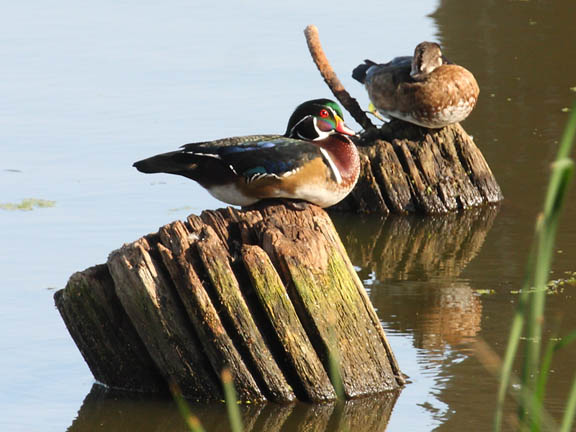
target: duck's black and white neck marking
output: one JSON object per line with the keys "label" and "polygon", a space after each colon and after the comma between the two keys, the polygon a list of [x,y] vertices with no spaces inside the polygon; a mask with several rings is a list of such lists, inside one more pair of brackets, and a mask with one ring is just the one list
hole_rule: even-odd
{"label": "duck's black and white neck marking", "polygon": [[342,182],[342,176],[339,169],[328,151],[324,148],[320,147],[320,150],[324,158],[328,164],[330,168],[336,182],[339,186]]}
{"label": "duck's black and white neck marking", "polygon": [[355,135],[353,131],[344,124],[341,108],[333,101],[326,99],[318,99],[303,103],[296,108],[289,120],[285,136],[308,141],[316,141],[325,139],[329,136],[334,134]]}
{"label": "duck's black and white neck marking", "polygon": [[340,117],[331,107],[327,106],[319,111],[318,115],[307,115],[298,121],[288,132],[288,137],[311,141],[322,140],[333,134],[337,133],[338,123],[341,122]]}

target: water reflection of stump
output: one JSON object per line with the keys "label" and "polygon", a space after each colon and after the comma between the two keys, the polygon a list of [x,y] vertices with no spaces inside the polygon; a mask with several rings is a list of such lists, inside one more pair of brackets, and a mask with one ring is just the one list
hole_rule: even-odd
{"label": "water reflection of stump", "polygon": [[[399,392],[389,392],[374,397],[358,399],[344,403],[338,402],[317,405],[297,403],[288,405],[264,404],[240,405],[246,432],[272,432],[284,430],[299,430],[327,432],[348,430],[362,432],[376,432],[385,430]],[[137,430],[143,432],[170,432],[186,430],[185,424],[175,405],[170,400],[154,399],[140,395],[116,392],[95,384],[85,399],[76,417],[67,432],[78,432],[98,429],[110,432],[123,432],[127,430]],[[230,432],[229,422],[224,404],[218,405],[196,405],[192,407],[194,414],[198,416],[206,431]]]}
{"label": "water reflection of stump", "polygon": [[433,279],[439,277],[456,277],[475,256],[481,248],[498,212],[498,207],[484,207],[461,212],[423,218],[411,216],[363,217],[337,214],[333,214],[332,218],[353,264],[361,268],[363,275],[373,273],[375,278],[382,281],[389,278],[398,279]]}
{"label": "water reflection of stump", "polygon": [[460,344],[473,337],[480,331],[482,305],[479,297],[466,282],[457,279],[465,267],[479,252],[498,212],[496,206],[429,218],[401,217],[366,217],[360,224],[357,217],[353,219],[338,215],[333,218],[354,265],[358,268],[362,279],[377,282],[371,291],[371,299],[379,310],[381,317],[386,316],[387,326],[403,331],[412,327],[416,346],[431,349],[442,349],[445,344]]}

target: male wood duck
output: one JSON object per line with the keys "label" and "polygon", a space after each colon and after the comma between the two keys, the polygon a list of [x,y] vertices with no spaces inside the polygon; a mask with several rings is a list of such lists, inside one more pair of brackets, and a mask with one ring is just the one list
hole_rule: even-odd
{"label": "male wood duck", "polygon": [[385,64],[377,64],[369,60],[355,68],[352,74],[353,78],[364,84],[374,108],[384,116],[396,118],[429,128],[439,128],[464,120],[475,106],[479,92],[479,87],[472,73],[458,65],[452,64],[443,56],[439,45],[431,42],[422,42],[416,46],[413,57],[398,57]]}
{"label": "male wood duck", "polygon": [[133,166],[143,173],[165,173],[181,175],[196,181],[218,199],[233,205],[248,206],[269,198],[304,200],[322,207],[334,205],[341,200],[352,190],[359,176],[360,162],[356,147],[349,137],[355,135],[354,131],[345,125],[341,108],[336,102],[326,99],[317,99],[305,102],[298,106],[290,118],[284,135],[257,135],[227,138],[213,141],[185,144],[180,150],[161,154],[136,162]]}

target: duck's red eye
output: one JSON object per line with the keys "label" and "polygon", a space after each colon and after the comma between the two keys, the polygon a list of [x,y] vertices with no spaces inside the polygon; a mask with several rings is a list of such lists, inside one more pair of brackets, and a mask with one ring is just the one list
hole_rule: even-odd
{"label": "duck's red eye", "polygon": [[319,117],[325,118],[329,117],[329,113],[326,109],[322,109],[319,114],[321,116]]}

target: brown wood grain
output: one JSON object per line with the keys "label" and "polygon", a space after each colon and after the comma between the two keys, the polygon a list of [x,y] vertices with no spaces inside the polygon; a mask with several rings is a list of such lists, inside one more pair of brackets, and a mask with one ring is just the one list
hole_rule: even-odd
{"label": "brown wood grain", "polygon": [[[335,400],[340,372],[345,398],[351,398],[397,389],[403,384],[403,378],[375,312],[327,213],[312,204],[296,210],[277,203],[246,210],[230,208],[203,212],[201,216],[192,215],[184,222],[177,221],[160,228],[158,233],[148,235],[111,253],[107,265],[99,268],[109,271],[107,286],[116,300],[108,306],[117,308],[131,326],[133,342],[113,337],[117,328],[104,325],[96,340],[109,342],[108,350],[115,353],[113,360],[99,354],[97,343],[87,344],[75,337],[94,371],[117,367],[124,371],[126,383],[137,383],[144,370],[161,383],[176,383],[186,397],[201,400],[222,399],[219,374],[225,367],[231,370],[238,395],[241,400],[289,402],[297,398],[315,403]],[[92,303],[79,300],[92,321],[90,329],[66,312],[73,307],[70,298],[79,279],[94,292],[100,289],[88,270],[74,276],[69,285],[56,299],[72,335],[95,333],[99,315],[90,311]],[[134,352],[121,349],[118,345],[128,343],[143,352],[142,358],[133,358]],[[108,308],[107,301],[101,301],[97,308]],[[114,380],[101,374],[106,385]]]}

